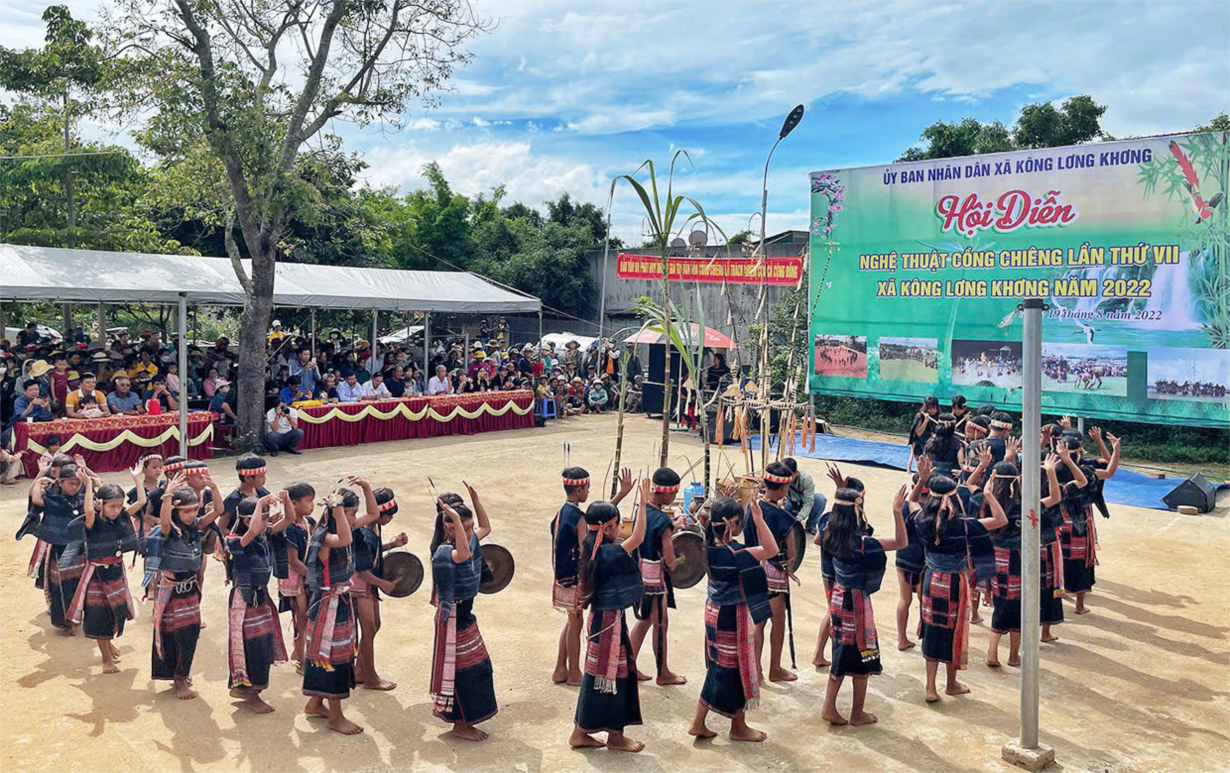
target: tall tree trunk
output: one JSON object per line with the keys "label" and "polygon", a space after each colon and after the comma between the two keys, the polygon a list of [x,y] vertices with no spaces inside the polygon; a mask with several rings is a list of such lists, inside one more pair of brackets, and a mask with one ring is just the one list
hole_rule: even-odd
{"label": "tall tree trunk", "polygon": [[266,337],[272,315],[275,266],[275,259],[272,245],[265,245],[264,254],[253,254],[251,281],[252,291],[248,296],[241,316],[238,365],[239,369],[237,407],[238,426],[241,433],[253,432],[259,439],[262,435],[265,406],[265,390],[264,371],[266,363]]}
{"label": "tall tree trunk", "polygon": [[[71,160],[65,157],[65,188],[67,212],[67,224],[69,229],[74,229],[76,225],[76,218],[72,175]],[[63,120],[64,150],[66,154],[71,150],[71,130],[69,112],[69,95],[66,88],[63,97],[63,107],[64,113]],[[72,244],[76,244],[75,237]]]}

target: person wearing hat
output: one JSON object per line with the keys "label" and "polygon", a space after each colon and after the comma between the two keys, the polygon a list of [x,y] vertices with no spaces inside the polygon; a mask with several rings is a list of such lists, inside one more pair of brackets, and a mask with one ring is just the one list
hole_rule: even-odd
{"label": "person wearing hat", "polygon": [[272,329],[268,334],[268,342],[272,344],[275,343],[279,343],[286,337],[286,333],[282,329],[282,323],[278,320],[272,320]]}
{"label": "person wearing hat", "polygon": [[222,425],[234,425],[237,420],[235,409],[236,400],[232,392],[231,383],[223,379],[218,379],[215,383],[215,390],[210,402],[209,411],[219,415],[218,423]]}
{"label": "person wearing hat", "polygon": [[487,360],[487,353],[483,350],[479,350],[474,353],[474,357],[468,369],[467,374],[471,381],[477,382],[478,378],[478,374],[480,370],[486,370],[488,378],[494,374],[495,366]]}
{"label": "person wearing hat", "polygon": [[37,346],[41,338],[37,328],[37,323],[33,321],[28,321],[24,330],[18,332],[17,342],[18,348],[28,349]]}
{"label": "person wearing hat", "polygon": [[152,356],[148,349],[143,348],[139,354],[139,359],[128,370],[128,375],[139,382],[149,382],[153,377],[159,373],[159,366],[153,362]]}
{"label": "person wearing hat", "polygon": [[606,411],[608,396],[601,380],[596,377],[592,383],[586,397],[589,412],[601,414]]}

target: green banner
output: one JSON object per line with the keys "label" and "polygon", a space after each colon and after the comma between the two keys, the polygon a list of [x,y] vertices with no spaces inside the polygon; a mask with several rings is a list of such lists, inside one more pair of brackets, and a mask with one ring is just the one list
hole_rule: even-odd
{"label": "green banner", "polygon": [[1230,179],[1230,134],[1203,133],[811,173],[810,335],[813,343],[809,383],[812,392],[909,401],[963,394],[969,402],[1019,409],[1021,402],[1021,321],[1012,314],[1023,297],[1044,298],[1042,411],[1147,422],[1181,421],[1195,425],[1230,427],[1230,221],[1225,192]]}

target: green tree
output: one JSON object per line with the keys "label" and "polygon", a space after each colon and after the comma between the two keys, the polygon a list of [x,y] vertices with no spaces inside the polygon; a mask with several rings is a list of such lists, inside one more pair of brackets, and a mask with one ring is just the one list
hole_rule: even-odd
{"label": "green tree", "polygon": [[1100,120],[1106,109],[1086,94],[1067,99],[1059,109],[1049,102],[1025,104],[1011,130],[1000,121],[986,123],[968,117],[954,123],[939,121],[924,129],[920,137],[922,144],[907,149],[897,160],[902,162],[976,155],[1017,150],[1078,144],[1108,137],[1100,127]]}
{"label": "green tree", "polygon": [[749,243],[751,235],[750,231],[746,229],[734,233],[728,240],[726,245],[731,246],[740,246]]}
{"label": "green tree", "polygon": [[1198,125],[1194,131],[1199,132],[1230,132],[1230,116],[1225,112],[1221,112],[1216,116],[1207,124]]}
{"label": "green tree", "polygon": [[[263,412],[263,367],[266,332],[271,318],[276,262],[288,254],[288,226],[300,213],[317,207],[312,184],[301,175],[300,156],[309,141],[325,135],[332,121],[345,119],[364,126],[378,120],[396,126],[410,101],[427,100],[447,81],[455,68],[470,61],[465,44],[486,27],[464,0],[337,0],[324,4],[287,0],[119,0],[112,31],[115,46],[131,45],[147,76],[128,80],[135,117],[153,109],[161,122],[176,123],[181,131],[160,133],[189,143],[204,141],[210,155],[222,168],[230,203],[224,242],[246,296],[240,323],[239,421],[242,431],[258,430]],[[240,262],[239,240],[251,260],[250,275]]]}

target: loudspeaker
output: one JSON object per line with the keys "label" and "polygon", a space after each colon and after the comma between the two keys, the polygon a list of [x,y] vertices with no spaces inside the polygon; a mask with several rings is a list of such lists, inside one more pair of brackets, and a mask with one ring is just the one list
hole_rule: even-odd
{"label": "loudspeaker", "polygon": [[[663,404],[666,346],[661,344],[649,344],[648,375],[643,385],[642,396],[642,405],[647,415],[661,415],[663,408]],[[672,383],[677,386],[681,370],[681,364],[678,352],[672,349],[671,371]]]}
{"label": "loudspeaker", "polygon": [[1176,509],[1181,505],[1187,505],[1195,507],[1201,513],[1208,513],[1214,508],[1216,501],[1216,488],[1204,478],[1202,474],[1198,473],[1182,483],[1162,498],[1164,503],[1171,509]]}

